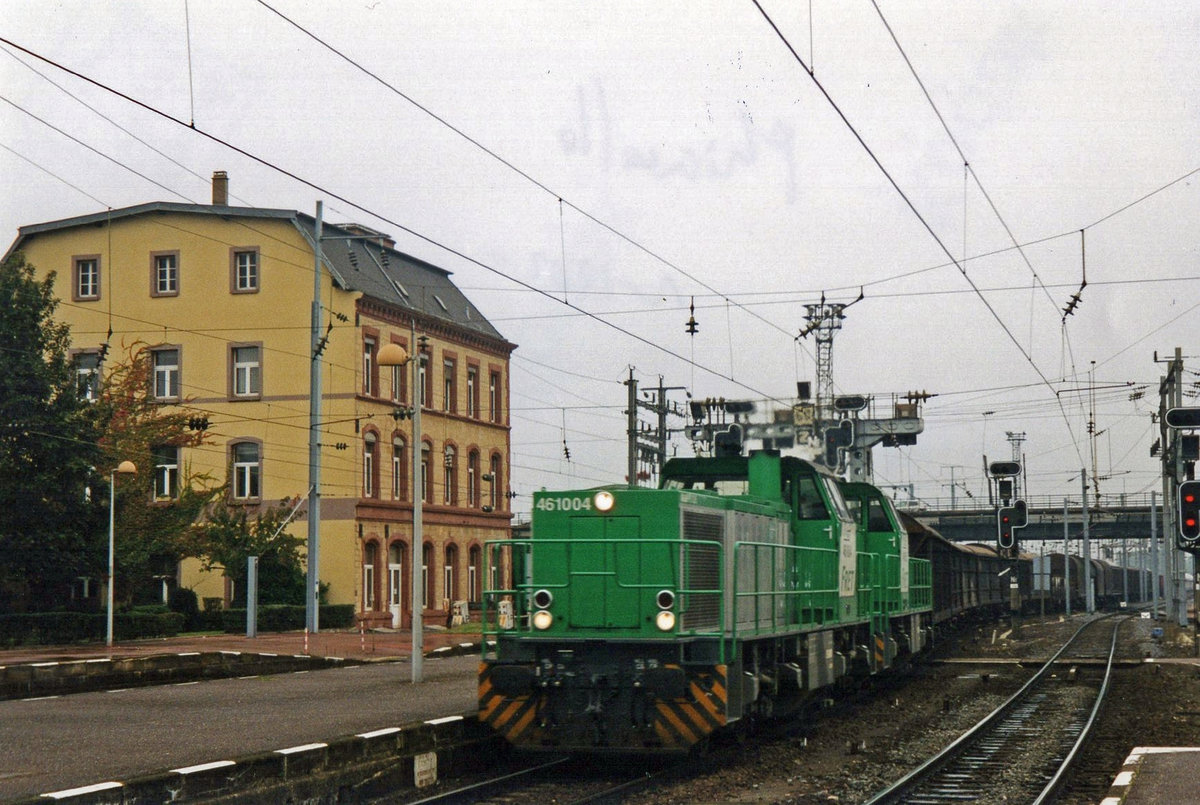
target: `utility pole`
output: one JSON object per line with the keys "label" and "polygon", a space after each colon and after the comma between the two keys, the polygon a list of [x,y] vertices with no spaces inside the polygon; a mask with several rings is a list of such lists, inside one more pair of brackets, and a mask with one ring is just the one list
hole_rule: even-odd
{"label": "utility pole", "polygon": [[[666,388],[660,375],[658,388],[642,393],[647,399],[640,399],[638,392],[638,384],[630,367],[628,380],[624,383],[628,388],[627,398],[628,480],[630,488],[638,486],[639,466],[644,466],[646,475],[651,478],[657,478],[666,459],[666,449],[671,430],[668,426],[668,416],[685,417],[684,409],[667,399],[667,392],[686,389],[681,386]],[[638,418],[638,409],[643,409],[655,416],[654,422],[642,427]]]}

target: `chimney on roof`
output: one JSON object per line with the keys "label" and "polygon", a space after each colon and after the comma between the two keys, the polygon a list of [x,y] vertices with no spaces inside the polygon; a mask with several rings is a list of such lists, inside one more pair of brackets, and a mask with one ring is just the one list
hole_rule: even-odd
{"label": "chimney on roof", "polygon": [[228,206],[228,175],[226,171],[214,171],[212,178],[212,204],[215,206]]}

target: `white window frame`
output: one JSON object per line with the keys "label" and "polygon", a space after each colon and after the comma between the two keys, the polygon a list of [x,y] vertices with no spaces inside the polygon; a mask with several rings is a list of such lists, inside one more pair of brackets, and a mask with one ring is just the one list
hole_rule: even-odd
{"label": "white window frame", "polygon": [[[234,500],[255,500],[261,498],[261,484],[262,460],[261,447],[255,442],[244,441],[234,443],[232,447],[233,461],[233,488],[232,492]],[[251,447],[255,451],[253,460],[238,458],[239,447]]]}
{"label": "white window frame", "polygon": [[362,383],[363,394],[367,396],[376,396],[374,369],[376,342],[374,337],[363,337],[363,385]]}
{"label": "white window frame", "polygon": [[233,376],[233,397],[261,397],[261,347],[254,345],[232,346]]}
{"label": "white window frame", "polygon": [[363,496],[369,498],[377,496],[374,482],[374,475],[376,460],[376,454],[378,442],[374,435],[369,433],[364,437],[363,446]]}
{"label": "white window frame", "polygon": [[[154,467],[153,493],[155,500],[173,500],[178,497],[179,469],[179,448],[175,446],[156,446],[151,451]],[[172,452],[169,460],[167,451]]]}
{"label": "white window frame", "polygon": [[394,543],[389,550],[388,575],[389,585],[388,596],[389,606],[401,606],[403,601],[403,546],[399,543]]}
{"label": "white window frame", "polygon": [[100,377],[100,356],[99,352],[86,351],[75,354],[74,359],[77,382],[77,388],[80,398],[93,403],[99,397]]}
{"label": "white window frame", "polygon": [[74,271],[75,295],[77,299],[84,300],[100,299],[100,280],[99,259],[92,257],[87,258],[77,258],[74,263]]}
{"label": "white window frame", "polygon": [[258,258],[259,254],[257,250],[245,249],[247,250],[235,250],[233,258],[234,266],[234,290],[238,292],[253,292],[259,290],[259,277]]}
{"label": "white window frame", "polygon": [[[158,400],[177,400],[180,396],[180,376],[181,350],[177,347],[166,347],[152,350],[153,377],[154,383],[154,397]],[[166,363],[168,355],[173,355],[174,359],[172,363]]]}
{"label": "white window frame", "polygon": [[154,287],[156,296],[173,296],[179,294],[179,262],[177,253],[154,254]]}

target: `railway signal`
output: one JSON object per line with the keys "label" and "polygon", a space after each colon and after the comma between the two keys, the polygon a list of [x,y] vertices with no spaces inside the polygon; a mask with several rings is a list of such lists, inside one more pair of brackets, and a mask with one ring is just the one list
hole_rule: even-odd
{"label": "railway signal", "polygon": [[1016,544],[1015,533],[1015,519],[1017,510],[1015,506],[1000,506],[997,511],[998,542],[1001,548],[1006,550],[1014,549]]}
{"label": "railway signal", "polygon": [[1179,485],[1177,494],[1178,516],[1180,533],[1183,539],[1190,544],[1194,544],[1200,537],[1200,481],[1184,481]]}
{"label": "railway signal", "polygon": [[1200,407],[1181,407],[1169,409],[1166,413],[1165,418],[1165,422],[1168,427],[1191,430],[1200,429]]}

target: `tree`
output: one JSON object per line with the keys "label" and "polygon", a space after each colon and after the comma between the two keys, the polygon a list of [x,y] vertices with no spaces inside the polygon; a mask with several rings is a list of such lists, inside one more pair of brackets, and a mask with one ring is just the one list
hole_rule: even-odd
{"label": "tree", "polygon": [[[143,343],[128,347],[126,359],[108,371],[93,409],[102,434],[100,444],[113,463],[128,459],[137,466],[137,475],[118,480],[116,521],[116,594],[124,603],[146,603],[159,600],[161,586],[156,580],[175,577],[179,560],[194,554],[191,529],[207,505],[224,491],[209,475],[193,472],[189,464],[177,461],[182,449],[200,447],[207,443],[207,422],[184,404],[165,404],[154,397],[152,386],[152,355]],[[163,455],[174,455],[174,464]]]}
{"label": "tree", "polygon": [[97,442],[96,422],[90,407],[78,392],[74,367],[68,349],[70,336],[67,326],[52,320],[57,304],[53,292],[54,272],[38,282],[33,268],[18,251],[0,265],[0,610],[51,609],[69,602],[73,585],[82,576],[95,577],[97,553],[96,533],[103,528],[103,511],[94,506],[95,469],[109,463]]}
{"label": "tree", "polygon": [[235,602],[244,605],[248,557],[258,555],[258,599],[261,604],[305,604],[306,575],[301,562],[299,548],[303,540],[286,532],[284,527],[290,519],[298,500],[282,500],[278,506],[265,507],[250,517],[252,509],[243,505],[231,504],[222,499],[211,504],[203,521],[193,528],[193,548],[203,559],[204,570],[223,568],[226,576],[234,581]]}

